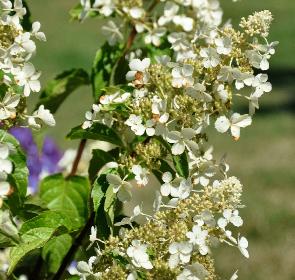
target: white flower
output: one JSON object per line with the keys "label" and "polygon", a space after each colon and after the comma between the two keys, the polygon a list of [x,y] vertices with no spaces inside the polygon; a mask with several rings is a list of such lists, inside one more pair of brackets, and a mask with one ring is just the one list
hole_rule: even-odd
{"label": "white flower", "polygon": [[148,82],[149,76],[147,72],[146,71],[150,66],[151,63],[150,58],[145,58],[142,60],[135,58],[137,59],[132,59],[129,64],[130,70],[132,70],[127,73],[126,77],[128,81],[138,80],[140,82],[144,84]]}
{"label": "white flower", "polygon": [[3,173],[4,173],[4,177],[5,179],[5,174],[11,174],[13,169],[13,165],[11,161],[8,159],[6,159],[0,158],[0,174]]}
{"label": "white flower", "polygon": [[125,202],[130,200],[132,196],[131,192],[132,186],[130,183],[123,180],[117,175],[113,174],[107,174],[106,178],[109,183],[109,184],[113,186],[113,191],[121,202]]}
{"label": "white flower", "polygon": [[254,91],[253,95],[259,98],[260,97],[264,94],[264,92],[268,93],[269,92],[272,90],[272,86],[270,82],[266,82],[268,81],[268,75],[266,74],[259,74],[253,79],[252,84],[252,85],[255,89],[255,93]]}
{"label": "white flower", "polygon": [[244,128],[252,124],[252,118],[248,115],[249,114],[241,115],[237,113],[232,114],[230,121],[227,117],[223,116],[222,116],[217,119],[215,123],[215,127],[219,133],[225,133],[230,127],[232,136],[237,140],[240,138],[240,128]]}
{"label": "white flower", "polygon": [[148,181],[148,177],[149,173],[147,169],[142,167],[143,166],[137,165],[133,165],[132,167],[132,171],[134,175],[135,173],[135,180],[136,180],[138,185],[143,186],[147,185]]}
{"label": "white flower", "polygon": [[171,182],[172,182],[173,178],[171,173],[170,172],[166,172],[162,174],[162,179],[164,183],[163,186],[162,184],[160,190],[162,195],[165,196],[171,195],[170,194],[172,189],[174,189],[174,188]]}
{"label": "white flower", "polygon": [[82,261],[78,262],[77,266],[78,276],[79,274],[82,278],[80,279],[86,280],[88,276],[91,276],[98,277],[102,274],[99,272],[95,273],[93,270],[93,265],[96,264],[99,258],[97,256],[93,256],[89,258],[88,262]]}
{"label": "white flower", "polygon": [[127,120],[125,122],[126,125],[130,126],[131,130],[137,135],[140,136],[144,134],[145,133],[149,136],[153,136],[155,133],[154,124],[155,124],[154,120],[147,120],[145,124],[146,125],[142,124],[142,120],[143,121],[141,116],[137,116],[133,114],[131,114]]}
{"label": "white flower", "polygon": [[97,241],[97,227],[93,226],[91,228],[91,233],[89,237],[90,242],[93,243],[96,241]]}
{"label": "white flower", "polygon": [[16,108],[18,105],[20,101],[20,95],[17,94],[13,95],[9,92],[7,92],[0,103],[0,120],[4,120],[9,118],[13,118],[12,119],[16,117]]}
{"label": "white flower", "polygon": [[127,100],[128,100],[131,94],[128,92],[121,93],[120,91],[117,92],[113,94],[105,95],[104,95],[100,97],[100,103],[104,105],[108,105],[114,103],[116,104],[123,103]]}
{"label": "white flower", "polygon": [[206,86],[200,83],[197,83],[192,87],[187,88],[187,94],[196,99],[205,102],[210,102],[213,100],[212,96],[208,93],[206,91]]}
{"label": "white flower", "polygon": [[225,104],[229,99],[229,94],[224,85],[225,84],[219,84],[216,89],[216,91],[217,95],[222,102],[223,103]]}
{"label": "white flower", "polygon": [[131,130],[137,135],[143,135],[145,131],[145,128],[143,124],[142,123],[142,118],[141,116],[137,116],[133,114],[131,114],[127,120],[125,122],[126,125],[130,126]]}
{"label": "white flower", "polygon": [[169,113],[166,112],[167,108],[167,101],[165,100],[157,100],[152,103],[152,106],[153,120],[162,124],[166,123],[168,121],[169,117]]}
{"label": "white flower", "polygon": [[239,77],[236,77],[236,79],[235,86],[237,90],[241,90],[239,89],[244,88],[245,84],[247,86],[252,86],[253,81],[254,77],[253,74],[249,73],[240,73]]}
{"label": "white flower", "polygon": [[135,19],[140,19],[144,16],[145,12],[145,10],[143,8],[139,7],[132,7],[129,11],[130,16]]}
{"label": "white flower", "polygon": [[151,44],[151,43],[156,46],[160,46],[161,41],[160,38],[165,34],[166,30],[166,28],[161,27],[157,27],[155,24],[153,28],[145,37],[144,40],[146,44]]}
{"label": "white flower", "polygon": [[172,73],[172,78],[173,76],[172,82],[172,86],[176,88],[186,87],[190,87],[193,86],[194,82],[194,78],[192,76],[194,69],[194,68],[192,65],[186,64],[182,67],[177,67],[173,68]]}
{"label": "white flower", "polygon": [[152,263],[150,262],[148,254],[146,253],[147,249],[147,245],[143,244],[138,240],[133,240],[131,246],[127,248],[127,255],[131,258],[132,264],[136,267],[140,268],[141,267],[148,270],[152,269],[153,267]]}
{"label": "white flower", "polygon": [[193,248],[192,244],[188,242],[184,242],[176,243],[178,242],[173,242],[169,247],[169,252],[171,255],[169,258],[169,267],[172,269],[177,267],[179,263],[184,264],[188,263],[190,261],[191,255]]}
{"label": "white flower", "polygon": [[[0,207],[1,207],[3,202],[3,198],[6,198],[7,195],[9,195],[11,188],[10,189],[10,184],[8,182],[4,181],[1,180],[1,178],[0,179]],[[1,163],[1,159],[0,161]],[[0,174],[0,178],[1,176]]]}
{"label": "white flower", "polygon": [[0,159],[7,159],[9,155],[10,151],[9,150],[9,146],[7,144],[3,143],[0,142]]}
{"label": "white flower", "polygon": [[119,28],[114,21],[110,20],[104,25],[103,25],[101,29],[103,34],[107,37],[107,40],[110,46],[114,46],[117,42],[123,41],[124,37]]}
{"label": "white flower", "polygon": [[245,98],[249,100],[249,115],[251,115],[251,116],[255,114],[255,110],[258,109],[259,109],[259,99],[256,95],[255,96],[253,92],[249,97],[247,97]]}
{"label": "white flower", "polygon": [[23,5],[22,0],[14,0],[14,10],[16,13],[17,17],[22,18],[23,18],[23,17],[26,13],[26,8],[23,7]]}
{"label": "white flower", "polygon": [[37,111],[34,112],[33,116],[29,117],[29,125],[34,126],[32,127],[40,128],[40,125],[36,123],[35,119],[37,118],[43,121],[46,125],[51,126],[55,126],[56,123],[55,120],[53,116],[48,109],[45,109],[44,105],[40,105]]}
{"label": "white flower", "polygon": [[87,250],[92,247],[92,246],[95,242],[99,240],[97,237],[97,227],[95,226],[91,226],[91,233],[89,237],[90,244],[89,245],[86,250]]}
{"label": "white flower", "polygon": [[79,19],[82,21],[87,17],[89,13],[91,8],[91,4],[90,0],[80,0],[80,3],[82,7],[82,11],[79,16]]}
{"label": "white flower", "polygon": [[130,217],[124,217],[121,221],[114,224],[116,226],[130,225],[132,228],[132,223],[135,219],[137,217],[142,214],[142,211],[140,206],[138,205],[136,205],[133,210],[133,215]]}
{"label": "white flower", "polygon": [[214,48],[210,47],[208,48],[202,48],[200,52],[200,55],[203,59],[204,57],[203,64],[205,68],[210,68],[215,67],[219,64],[220,60],[220,58],[217,52]]}
{"label": "white flower", "polygon": [[248,57],[250,64],[254,67],[258,69],[260,69],[264,71],[269,69],[269,64],[268,60],[270,57],[270,55],[268,54],[261,54],[258,52],[254,50],[250,50],[246,51],[246,56]]}
{"label": "white flower", "polygon": [[171,46],[175,53],[177,62],[182,61],[186,59],[193,59],[197,56],[196,55],[191,45],[188,40],[186,33],[182,32],[174,32],[168,35],[168,41],[173,45]]}
{"label": "white flower", "polygon": [[[196,165],[196,172],[193,174],[194,178],[194,184],[201,184],[201,186],[206,187],[210,182],[210,178],[212,178],[215,174],[215,167],[212,161],[208,160],[200,159],[200,160]],[[191,168],[193,168],[194,161],[190,163]]]}
{"label": "white flower", "polygon": [[228,223],[232,223],[234,226],[239,227],[243,225],[243,221],[239,214],[238,210],[225,209],[223,212],[223,217],[225,218],[220,218],[218,221],[218,226],[224,230]]}
{"label": "white flower", "polygon": [[24,86],[24,96],[28,97],[29,96],[31,91],[34,92],[39,92],[41,88],[41,86],[39,80],[38,80],[41,74],[40,72],[36,72],[34,65],[30,63],[25,63],[23,68],[22,69],[18,68],[14,70],[13,74],[15,74],[15,79],[16,83],[20,86]]}
{"label": "white flower", "polygon": [[248,247],[248,240],[244,237],[240,237],[242,238],[238,238],[238,247],[241,253],[247,258],[249,258],[249,253],[247,249]]}
{"label": "white flower", "polygon": [[186,266],[182,272],[182,273],[177,276],[176,280],[204,280],[209,273],[208,272],[202,264],[198,263],[194,263],[194,264]]}
{"label": "white flower", "polygon": [[99,12],[105,16],[107,17],[111,15],[115,9],[115,5],[113,0],[95,0],[94,5],[93,3],[93,8],[98,8]]}
{"label": "white flower", "polygon": [[19,35],[15,38],[15,42],[11,49],[11,54],[15,55],[21,52],[26,52],[30,54],[34,53],[36,49],[36,45],[35,42],[30,39],[31,34],[28,32],[26,32]]}
{"label": "white flower", "polygon": [[46,37],[44,33],[39,31],[41,27],[41,26],[40,22],[37,21],[33,23],[32,26],[32,35],[38,39],[38,40],[42,41],[46,41]]}
{"label": "white flower", "polygon": [[201,255],[205,255],[208,254],[209,250],[208,246],[206,244],[206,239],[208,235],[208,231],[206,230],[202,230],[201,226],[197,225],[194,225],[191,232],[187,232],[186,236],[189,238],[189,242],[193,244],[193,245],[197,245],[200,253]]}
{"label": "white flower", "polygon": [[224,38],[217,38],[215,39],[215,43],[217,48],[216,50],[218,54],[222,54],[226,55],[230,54],[230,53],[232,49],[232,43],[230,38],[226,37]]}
{"label": "white flower", "polygon": [[173,20],[175,16],[178,12],[179,8],[179,6],[174,3],[170,1],[168,1],[165,3],[163,15],[159,18],[158,23],[161,26],[165,25]]}
{"label": "white flower", "polygon": [[173,17],[173,23],[182,27],[184,31],[189,32],[193,30],[193,28],[194,20],[191,18],[184,15],[177,15]]}
{"label": "white flower", "polygon": [[97,114],[100,110],[101,109],[100,105],[93,104],[92,107],[92,111],[87,111],[85,114],[86,121],[84,121],[83,125],[82,123],[82,128],[85,129],[90,128],[93,124],[95,121]]}
{"label": "white flower", "polygon": [[240,70],[237,68],[233,68],[230,66],[222,66],[217,77],[219,81],[231,83],[236,79],[240,79],[242,74]]}
{"label": "white flower", "polygon": [[182,154],[185,150],[186,146],[190,151],[194,152],[198,150],[198,146],[196,142],[192,140],[191,140],[196,134],[196,132],[191,128],[184,128],[180,131],[182,132],[176,131],[172,131],[168,133],[166,138],[167,138],[168,143],[174,144],[172,146],[172,154],[174,155],[178,155]]}

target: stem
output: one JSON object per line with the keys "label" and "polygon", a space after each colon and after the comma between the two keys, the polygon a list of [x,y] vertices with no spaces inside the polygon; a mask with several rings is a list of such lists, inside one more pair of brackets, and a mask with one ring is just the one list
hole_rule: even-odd
{"label": "stem", "polygon": [[92,212],[90,217],[86,224],[82,230],[79,235],[74,242],[68,252],[64,258],[62,263],[59,269],[55,275],[52,280],[60,280],[65,272],[65,271],[74,257],[78,249],[82,244],[83,241],[85,237],[88,233],[91,227],[94,222],[95,214],[96,213]]}
{"label": "stem", "polygon": [[80,142],[76,156],[72,166],[72,169],[69,175],[67,176],[69,177],[74,176],[76,174],[78,167],[79,164],[85,147],[86,145],[87,139],[82,139]]}

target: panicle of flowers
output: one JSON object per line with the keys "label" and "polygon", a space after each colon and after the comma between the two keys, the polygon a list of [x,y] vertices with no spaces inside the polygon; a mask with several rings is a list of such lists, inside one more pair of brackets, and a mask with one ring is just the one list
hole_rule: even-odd
{"label": "panicle of flowers", "polygon": [[[49,111],[44,114],[44,108],[39,108],[33,116],[28,116],[26,110],[26,98],[33,92],[39,92],[41,88],[39,80],[41,73],[35,69],[34,65],[30,61],[36,50],[35,40],[46,41],[45,34],[40,31],[41,25],[39,22],[33,22],[31,30],[25,30],[22,25],[22,21],[27,12],[21,0],[0,0],[0,81],[1,85],[4,89],[4,95],[0,95],[0,121],[1,127],[9,128],[17,124],[28,125],[36,127],[40,127],[32,120],[37,118],[44,121],[48,125],[54,125],[53,117]],[[42,116],[40,118],[40,110]]]}
{"label": "panicle of flowers", "polygon": [[[108,41],[111,45],[118,44],[124,37],[125,31],[132,26],[131,35],[142,44],[142,48],[153,49],[144,57],[141,52],[132,48],[127,55],[129,70],[126,74],[127,85],[103,88],[98,101],[86,115],[86,120],[81,127],[86,130],[98,123],[102,123],[113,129],[120,135],[124,145],[132,149],[120,153],[118,163],[105,170],[108,182],[117,198],[123,203],[128,203],[132,197],[132,188],[136,185],[142,187],[148,186],[153,174],[159,181],[159,187],[155,195],[154,215],[147,215],[138,205],[131,217],[126,217],[115,225],[120,228],[120,234],[105,240],[95,265],[91,267],[91,275],[99,275],[98,279],[217,279],[211,248],[222,242],[238,248],[245,257],[249,258],[247,238],[233,232],[229,227],[240,227],[244,223],[240,215],[242,186],[237,178],[228,176],[229,168],[223,157],[219,162],[213,158],[213,148],[208,145],[207,128],[213,123],[218,132],[230,134],[236,142],[241,137],[241,129],[251,125],[255,111],[259,108],[259,98],[272,90],[267,74],[256,71],[269,69],[269,59],[275,52],[276,42],[268,43],[267,38],[272,17],[268,11],[256,13],[247,20],[242,19],[239,31],[227,23],[222,26],[222,12],[218,0],[196,0],[162,1],[156,12],[154,8],[158,1],[100,1],[91,5],[90,1],[80,1],[83,8],[80,19],[90,16],[93,11],[105,17],[111,17],[119,24],[122,32],[111,22],[103,30],[110,32]],[[236,98],[243,98],[249,105],[249,113],[244,115],[235,111]],[[135,222],[139,215],[147,221],[140,225]],[[165,43],[171,47],[164,53],[160,52]]]}

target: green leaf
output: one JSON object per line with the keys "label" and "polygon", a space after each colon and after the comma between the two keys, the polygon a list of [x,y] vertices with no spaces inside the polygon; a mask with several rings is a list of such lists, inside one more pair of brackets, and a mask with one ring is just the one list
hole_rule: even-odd
{"label": "green leaf", "polygon": [[44,179],[41,183],[40,188],[40,196],[49,209],[53,210],[58,211],[66,215],[71,221],[73,228],[79,228],[84,225],[88,217],[88,200],[90,187],[89,182],[86,178],[77,176],[73,176],[67,179],[63,178],[62,174],[57,174],[48,177]]}
{"label": "green leaf", "polygon": [[53,238],[46,243],[42,250],[42,257],[46,262],[48,269],[48,271],[52,273],[56,273],[60,266],[65,256],[70,248],[72,244],[72,237],[68,234],[63,234],[61,235]]}
{"label": "green leaf", "polygon": [[80,15],[83,9],[82,5],[80,3],[78,4],[74,7],[70,9],[69,14],[72,20],[78,20],[80,19]]}
{"label": "green leaf", "polygon": [[[164,140],[163,138],[159,137],[157,137],[156,140],[160,143],[161,143],[164,148],[169,152],[172,158],[174,165],[174,167],[178,175],[182,176],[180,177],[188,178],[189,174],[189,166],[187,157],[187,153],[185,151],[183,154],[179,155],[173,155],[171,149],[171,145]],[[170,171],[172,174],[174,173]],[[167,166],[166,166],[167,168],[169,167]]]}
{"label": "green leaf", "polygon": [[14,167],[13,173],[8,176],[8,179],[13,186],[15,187],[14,192],[9,198],[8,204],[12,205],[15,209],[22,205],[26,196],[27,191],[28,179],[29,172],[27,166],[26,162],[26,158],[20,146],[18,141],[10,134],[6,131],[0,130],[0,138],[2,142],[6,143],[12,147],[13,151],[10,152],[9,158],[12,162]]}
{"label": "green leaf", "polygon": [[64,100],[74,91],[81,86],[90,84],[88,73],[82,69],[73,69],[64,72],[56,77],[55,79],[48,83],[48,84],[41,94],[37,107],[42,104],[53,113],[55,113]]}
{"label": "green leaf", "polygon": [[67,138],[72,139],[88,139],[104,141],[120,146],[124,146],[120,138],[114,130],[103,124],[99,123],[94,123],[90,128],[86,129],[84,129],[80,126],[74,127],[71,131],[67,136]]}
{"label": "green leaf", "polygon": [[13,240],[7,236],[3,234],[0,231],[0,248],[5,248],[10,247],[14,245],[15,245],[15,241],[14,243]]}
{"label": "green leaf", "polygon": [[23,235],[22,236],[22,243],[21,243],[17,246],[11,249],[10,256],[10,265],[7,273],[8,273],[9,276],[13,271],[18,262],[27,254],[35,249],[43,247],[46,243],[51,237],[54,233],[55,229],[46,227],[42,227],[38,228],[32,229],[28,231]]}
{"label": "green leaf", "polygon": [[[96,223],[99,238],[107,239],[111,232],[111,228],[108,226],[113,223],[111,223],[110,216],[112,208],[112,195],[113,191],[110,192],[109,184],[106,179],[106,174],[101,174],[96,180],[93,185],[92,193],[92,197],[94,206],[94,209],[96,213],[95,220],[95,225]],[[106,202],[106,196],[108,197]]]}
{"label": "green leaf", "polygon": [[99,171],[106,163],[114,161],[114,157],[109,153],[99,149],[96,149],[92,151],[92,158],[90,162],[88,171],[89,175],[90,181],[93,181]]}
{"label": "green leaf", "polygon": [[22,226],[19,232],[20,234],[24,234],[28,231],[35,228],[46,227],[56,229],[63,226],[70,230],[72,229],[72,222],[70,218],[66,216],[63,212],[53,211],[44,211],[39,215],[25,222]]}
{"label": "green leaf", "polygon": [[183,154],[175,156],[176,155],[171,156],[173,157],[173,160],[176,171],[181,177],[188,178],[189,174],[189,166],[186,152],[183,153]]}
{"label": "green leaf", "polygon": [[113,190],[113,187],[110,185],[108,188],[106,193],[105,196],[104,210],[106,215],[108,226],[110,227],[111,231],[112,232],[114,224],[115,212],[116,199],[116,195]]}
{"label": "green leaf", "polygon": [[106,179],[106,175],[104,174],[97,178],[93,185],[91,196],[93,200],[94,210],[96,213],[101,204],[103,204],[103,200],[105,197],[105,195],[109,185]]}
{"label": "green leaf", "polygon": [[91,79],[93,90],[93,98],[97,101],[101,95],[103,89],[113,83],[118,85],[119,81],[118,79],[122,80],[122,75],[123,75],[125,81],[125,74],[116,75],[117,70],[119,67],[121,72],[125,70],[117,65],[121,60],[124,51],[122,46],[117,45],[111,46],[106,42],[96,53],[92,69]]}

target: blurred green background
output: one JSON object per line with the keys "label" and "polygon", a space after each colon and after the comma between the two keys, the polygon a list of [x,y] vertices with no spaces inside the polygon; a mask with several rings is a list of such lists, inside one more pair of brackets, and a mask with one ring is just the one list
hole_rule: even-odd
{"label": "blurred green background", "polygon": [[[237,3],[233,3],[229,0],[221,0],[225,14],[225,19],[232,18],[232,22],[236,24],[241,16],[246,16],[256,10],[268,9],[274,14],[275,20],[272,27],[271,40],[280,41],[276,54],[272,61],[270,74],[274,87],[273,92],[261,98],[261,109],[256,115],[252,126],[242,131],[241,141],[235,142],[227,135],[219,135],[212,131],[211,141],[214,145],[217,158],[221,157],[223,151],[227,152],[232,174],[240,178],[245,187],[244,202],[247,206],[242,212],[245,222],[242,232],[249,238],[251,259],[247,260],[235,249],[223,246],[216,251],[217,257],[217,267],[223,279],[228,279],[235,267],[239,267],[239,279],[264,280],[290,280],[295,279],[295,169],[295,125],[294,121],[295,107],[294,87],[295,81],[295,22],[294,18],[295,10],[295,0],[243,0]],[[90,70],[95,51],[104,40],[100,33],[100,24],[96,19],[89,19],[82,25],[76,22],[70,23],[67,11],[79,1],[77,0],[29,0],[34,20],[41,21],[43,30],[46,34],[48,42],[38,44],[38,53],[34,61],[35,65],[43,72],[42,80],[43,84],[61,71],[75,67],[81,67]],[[91,93],[89,88],[82,88],[71,96],[57,113],[57,127],[42,133],[53,136],[63,149],[70,146],[75,147],[76,143],[65,140],[65,136],[69,129],[83,121],[85,111],[89,109],[91,102]],[[37,99],[33,95],[31,102],[31,107]],[[247,109],[241,105],[241,110]]]}

